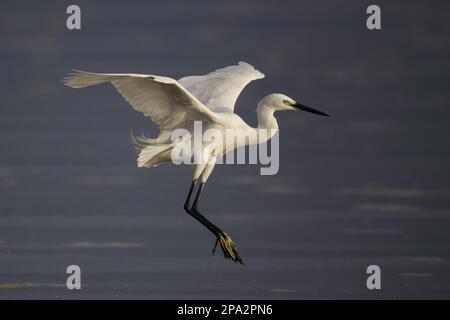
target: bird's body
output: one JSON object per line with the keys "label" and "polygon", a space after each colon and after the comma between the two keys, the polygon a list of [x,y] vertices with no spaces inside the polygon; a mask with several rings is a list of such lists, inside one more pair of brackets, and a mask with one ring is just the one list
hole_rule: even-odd
{"label": "bird's body", "polygon": [[[257,105],[258,127],[253,129],[239,116],[234,113],[234,105],[240,93],[248,83],[254,80],[264,78],[263,74],[244,61],[236,65],[223,68],[202,76],[189,76],[176,80],[166,77],[141,74],[108,74],[77,71],[62,80],[66,85],[75,88],[80,88],[110,82],[134,109],[141,112],[160,127],[160,132],[157,138],[133,137],[133,143],[139,154],[137,162],[139,167],[150,167],[169,162],[174,162],[174,151],[188,149],[191,160],[200,159],[200,161],[194,161],[195,168],[193,180],[185,204],[185,210],[211,231],[217,238],[213,251],[219,242],[226,259],[230,258],[236,262],[242,262],[230,237],[200,214],[197,207],[200,194],[216,163],[217,158],[237,148],[252,144],[262,143],[272,138],[278,129],[278,124],[274,116],[274,111],[285,110],[302,110],[324,115],[326,114],[298,103],[283,94],[272,94],[263,98]],[[202,127],[202,132],[215,131],[221,138],[215,139],[213,143],[202,135],[200,143],[195,143],[195,127],[200,122]],[[235,136],[229,132],[236,132],[241,135],[247,134],[255,139],[235,140]],[[190,206],[191,196],[198,180],[200,184],[192,206]],[[174,134],[181,130],[185,133],[174,138]]]}
{"label": "bird's body", "polygon": [[[202,131],[207,132],[213,130],[217,131],[222,139],[220,141],[216,140],[212,143],[206,140],[202,141],[201,148],[195,149],[195,138],[191,133],[195,131],[193,124],[186,125],[184,128],[188,133],[186,136],[173,141],[169,135],[161,139],[150,139],[142,137],[132,137],[135,147],[139,151],[138,162],[138,167],[147,167],[156,166],[160,164],[174,162],[172,151],[175,149],[183,149],[183,145],[187,145],[190,150],[190,161],[193,162],[196,154],[200,153],[204,155],[202,159],[204,163],[210,162],[212,157],[218,159],[235,149],[255,144],[263,143],[270,139],[277,131],[276,121],[270,121],[271,127],[260,127],[254,128],[248,125],[242,118],[235,114],[231,113],[222,113],[217,115],[216,122],[206,124],[202,124]],[[235,139],[235,135],[229,133],[231,132],[241,132],[254,139]],[[162,152],[157,152],[160,150],[165,150]],[[201,162],[196,164],[201,166]]]}

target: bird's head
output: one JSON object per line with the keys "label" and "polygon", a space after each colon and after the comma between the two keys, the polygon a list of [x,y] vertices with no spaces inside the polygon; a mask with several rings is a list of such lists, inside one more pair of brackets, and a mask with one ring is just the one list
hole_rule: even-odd
{"label": "bird's head", "polygon": [[290,110],[298,110],[313,113],[324,116],[330,116],[323,112],[300,103],[289,97],[283,94],[275,93],[276,94],[271,94],[263,98],[260,102],[260,104],[270,107],[277,111]]}

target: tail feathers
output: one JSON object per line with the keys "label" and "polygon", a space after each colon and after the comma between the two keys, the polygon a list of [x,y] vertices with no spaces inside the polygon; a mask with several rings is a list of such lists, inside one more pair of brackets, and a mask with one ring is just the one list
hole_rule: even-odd
{"label": "tail feathers", "polygon": [[149,145],[160,144],[158,141],[158,138],[155,139],[149,138],[143,135],[139,136],[135,136],[131,133],[130,135],[132,143],[136,151],[140,152]]}
{"label": "tail feathers", "polygon": [[170,156],[168,155],[173,147],[173,144],[151,144],[153,145],[148,145],[140,151],[137,161],[138,167],[150,167],[170,160]]}
{"label": "tail feathers", "polygon": [[67,77],[63,78],[62,81],[65,85],[74,88],[83,88],[89,86],[97,85],[103,83],[112,81],[111,75],[106,75],[88,72],[78,70],[74,70],[74,72],[67,75]]}

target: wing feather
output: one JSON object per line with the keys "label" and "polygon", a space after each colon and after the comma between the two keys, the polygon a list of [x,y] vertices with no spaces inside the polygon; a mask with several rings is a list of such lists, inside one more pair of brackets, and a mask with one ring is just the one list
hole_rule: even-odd
{"label": "wing feather", "polygon": [[95,73],[76,70],[63,79],[63,83],[68,86],[74,88],[81,88],[109,82],[113,85],[127,102],[137,111],[141,112],[155,123],[159,125],[161,130],[170,130],[178,127],[187,121],[202,120],[211,121],[215,120],[214,114],[178,82],[171,78],[152,75],[138,74],[113,74]]}
{"label": "wing feather", "polygon": [[182,85],[200,101],[210,109],[215,112],[234,112],[234,107],[237,99],[241,92],[251,81],[264,78],[264,75],[249,64],[245,62],[239,62],[239,64],[219,69],[205,75],[197,76],[189,76],[179,79],[178,82]]}

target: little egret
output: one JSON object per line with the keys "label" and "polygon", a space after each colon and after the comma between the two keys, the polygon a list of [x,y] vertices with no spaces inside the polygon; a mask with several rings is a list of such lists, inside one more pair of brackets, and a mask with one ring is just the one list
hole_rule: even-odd
{"label": "little egret", "polygon": [[[153,139],[142,137],[132,137],[135,148],[139,151],[138,161],[138,167],[149,167],[168,162],[173,162],[171,153],[179,141],[173,141],[171,135],[174,130],[182,128],[192,131],[194,122],[201,121],[204,128],[214,128],[224,132],[229,129],[237,129],[247,131],[254,131],[259,138],[261,130],[269,130],[269,134],[255,143],[262,143],[272,138],[278,129],[278,124],[274,116],[274,111],[291,110],[300,110],[326,116],[327,114],[300,103],[283,94],[271,94],[265,97],[257,103],[258,123],[258,128],[252,128],[244,122],[242,118],[234,113],[234,105],[239,95],[246,85],[254,80],[265,78],[263,74],[247,63],[239,61],[239,64],[219,69],[205,75],[197,76],[189,76],[176,80],[166,77],[142,74],[116,74],[94,73],[75,70],[62,80],[64,84],[73,88],[81,88],[110,82],[133,108],[148,117],[161,128],[157,138]],[[199,211],[198,206],[200,196],[219,156],[249,143],[247,141],[242,144],[232,144],[225,147],[215,148],[210,145],[202,145],[202,154],[207,154],[206,159],[194,165],[194,176],[187,195],[184,206],[185,211],[197,220],[217,237],[213,249],[213,255],[218,244],[220,244],[224,257],[243,264],[242,260],[231,238],[223,231],[203,216]],[[199,178],[200,182],[192,204],[191,199]]]}

